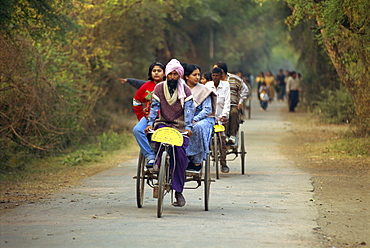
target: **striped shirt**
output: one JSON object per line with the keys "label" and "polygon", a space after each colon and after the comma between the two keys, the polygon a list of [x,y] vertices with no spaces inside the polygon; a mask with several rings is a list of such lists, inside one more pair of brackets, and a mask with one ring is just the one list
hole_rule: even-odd
{"label": "striped shirt", "polygon": [[242,104],[245,99],[247,99],[248,95],[248,88],[245,84],[241,78],[236,75],[229,73],[227,75],[227,81],[229,82],[230,88],[230,103],[231,105],[235,105]]}

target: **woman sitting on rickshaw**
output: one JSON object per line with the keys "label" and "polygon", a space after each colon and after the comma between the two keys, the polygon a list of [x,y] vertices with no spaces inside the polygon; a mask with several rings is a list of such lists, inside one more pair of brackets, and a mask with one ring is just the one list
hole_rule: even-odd
{"label": "woman sitting on rickshaw", "polygon": [[185,66],[184,79],[191,90],[193,95],[194,110],[193,127],[193,134],[190,138],[188,147],[186,151],[189,161],[188,170],[201,171],[201,163],[206,159],[209,152],[209,148],[214,124],[215,124],[215,119],[216,97],[217,97],[211,89],[205,86],[200,83],[200,67],[194,64],[190,64]]}

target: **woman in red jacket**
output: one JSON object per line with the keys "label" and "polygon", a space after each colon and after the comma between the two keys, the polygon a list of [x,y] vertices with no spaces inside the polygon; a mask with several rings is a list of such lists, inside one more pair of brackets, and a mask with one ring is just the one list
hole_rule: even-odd
{"label": "woman in red jacket", "polygon": [[147,118],[150,112],[150,107],[152,100],[152,94],[156,85],[160,82],[165,81],[165,65],[159,62],[155,62],[149,67],[148,76],[149,81],[143,84],[138,90],[135,95],[133,99],[133,108],[136,115],[139,121],[137,125],[133,128],[133,134],[138,143],[140,147],[142,152],[147,160],[147,167],[151,167],[154,165],[155,155],[154,151],[151,147],[144,129],[148,126],[148,122]]}

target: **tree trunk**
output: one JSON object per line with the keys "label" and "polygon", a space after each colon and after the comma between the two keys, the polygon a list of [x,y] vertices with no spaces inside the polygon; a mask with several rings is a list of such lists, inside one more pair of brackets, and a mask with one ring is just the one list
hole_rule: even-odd
{"label": "tree trunk", "polygon": [[[325,30],[322,29],[321,32],[324,39],[324,44],[331,60],[339,76],[344,84],[348,89],[352,96],[355,103],[356,111],[356,118],[353,123],[354,125],[356,134],[365,137],[370,135],[370,77],[369,73],[363,73],[359,79],[355,78],[352,74],[354,74],[346,66],[342,61],[343,52],[341,50],[341,46],[344,46],[339,42],[334,41],[336,40],[329,40],[325,34]],[[318,22],[321,27],[321,24],[318,20]],[[360,61],[360,58],[357,59]]]}

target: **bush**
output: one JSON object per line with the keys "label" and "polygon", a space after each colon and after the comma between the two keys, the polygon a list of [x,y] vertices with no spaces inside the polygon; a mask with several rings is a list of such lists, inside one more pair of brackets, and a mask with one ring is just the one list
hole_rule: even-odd
{"label": "bush", "polygon": [[81,164],[85,162],[96,162],[100,160],[98,159],[104,155],[99,151],[97,150],[78,150],[65,157],[62,162],[63,165],[76,166]]}
{"label": "bush", "polygon": [[112,151],[124,148],[128,143],[129,139],[125,133],[121,135],[111,130],[97,137],[97,142],[89,145],[85,145],[83,149],[79,149],[75,151],[67,156],[62,160],[62,164],[72,166],[80,165],[86,162],[97,162],[100,158],[104,156],[106,152]]}
{"label": "bush", "polygon": [[352,97],[348,91],[345,87],[341,87],[341,89],[337,90],[329,90],[322,92],[321,97],[321,101],[316,102],[316,107],[314,113],[318,114],[321,120],[331,124],[350,123],[354,119],[355,115],[355,106]]}
{"label": "bush", "polygon": [[104,151],[110,151],[117,150],[124,147],[128,142],[127,135],[125,134],[121,135],[121,136],[117,133],[111,130],[107,131],[109,132],[105,132],[101,135],[97,137],[100,148]]}

